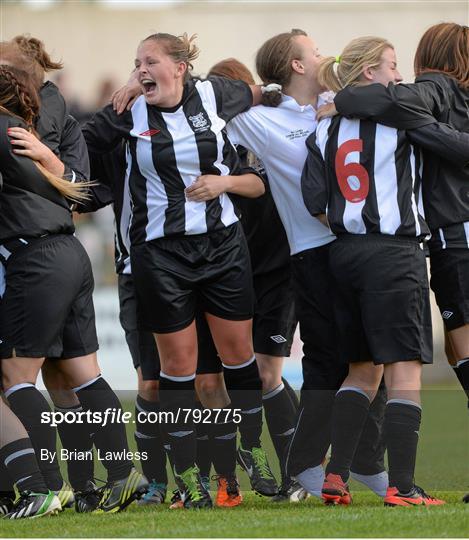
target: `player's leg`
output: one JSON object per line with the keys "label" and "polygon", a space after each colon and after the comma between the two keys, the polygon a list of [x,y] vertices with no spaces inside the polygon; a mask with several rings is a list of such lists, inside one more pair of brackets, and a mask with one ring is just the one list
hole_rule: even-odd
{"label": "player's leg", "polygon": [[[212,411],[206,411],[204,415],[210,414],[207,423],[197,423],[198,438],[197,461],[203,478],[204,474],[202,467],[207,471],[212,462],[216,473],[217,488],[216,505],[222,507],[229,507],[238,506],[243,500],[236,475],[236,458],[237,426],[231,413],[232,407],[223,376],[223,367],[212,339],[205,317],[197,316],[198,347],[198,359],[196,383],[197,393],[203,407]],[[199,434],[207,434],[207,440],[200,440]]]}
{"label": "player's leg", "polygon": [[301,390],[300,405],[297,423],[287,458],[287,473],[297,478],[305,489],[311,494],[320,497],[324,478],[322,463],[330,443],[330,423],[335,394],[346,376],[348,369],[347,360],[340,357],[337,346],[336,327],[333,310],[333,300],[334,288],[329,267],[329,253],[330,245],[320,247],[302,252],[292,257],[293,282],[296,314],[299,322],[300,336],[303,343],[303,376],[304,382]]}
{"label": "player's leg", "polygon": [[0,514],[7,514],[6,519],[14,519],[46,516],[58,512],[61,508],[60,501],[54,493],[49,490],[40,471],[33,447],[26,431],[23,425],[5,403],[0,398],[0,460],[5,468],[7,473],[14,483],[20,496],[16,503],[11,500],[8,504],[2,503],[0,509]]}
{"label": "player's leg", "polygon": [[[83,409],[76,395],[68,384],[63,373],[58,367],[54,359],[46,359],[42,367],[42,374],[43,380],[54,405],[54,410],[67,416],[67,421],[61,422],[57,427],[61,442],[62,449],[66,451],[66,460],[68,479],[74,493],[70,493],[70,486],[65,482],[58,494],[63,508],[71,507],[75,501],[77,511],[81,511],[84,505],[79,504],[77,494],[87,493],[86,499],[90,501],[90,511],[95,509],[99,503],[100,493],[88,493],[97,489],[93,482],[94,475],[93,440],[92,435],[93,427],[87,422],[79,419]],[[82,458],[87,455],[87,459]]]}
{"label": "player's leg", "polygon": [[241,225],[237,223],[223,231],[223,235],[212,235],[207,239],[210,243],[210,250],[216,251],[212,274],[207,276],[204,285],[200,290],[201,306],[206,313],[207,320],[218,354],[223,365],[225,384],[230,397],[233,409],[240,411],[242,427],[241,436],[241,447],[238,454],[239,461],[247,469],[253,488],[263,495],[272,496],[277,492],[277,487],[260,440],[262,429],[262,385],[253,349],[252,336],[252,320],[254,297],[248,248]]}
{"label": "player's leg", "polygon": [[434,292],[438,306],[442,315],[445,328],[445,348],[448,360],[469,400],[469,281],[467,277],[469,270],[469,250],[463,249],[449,248],[451,249],[431,249],[430,253],[431,269],[431,286]]}
{"label": "player's leg", "polygon": [[118,274],[119,314],[119,319],[125,334],[127,344],[137,376],[138,390],[135,405],[135,431],[134,435],[138,451],[147,459],[141,459],[142,472],[149,482],[148,492],[140,499],[139,504],[159,504],[164,501],[167,489],[166,454],[164,447],[163,433],[158,420],[160,405],[158,392],[160,367],[159,357],[155,341],[151,332],[142,332],[138,330],[136,294],[132,274]]}

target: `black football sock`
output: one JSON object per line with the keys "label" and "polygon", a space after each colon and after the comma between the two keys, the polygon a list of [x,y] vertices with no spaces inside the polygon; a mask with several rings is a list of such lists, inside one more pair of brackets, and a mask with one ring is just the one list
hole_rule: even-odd
{"label": "black football sock", "polygon": [[29,438],[22,438],[8,444],[0,449],[0,461],[6,467],[9,476],[14,482],[19,492],[26,491],[31,491],[37,493],[48,493],[49,489],[46,485],[39,468],[35,453]]}
{"label": "black football sock", "polygon": [[347,482],[349,477],[350,469],[361,434],[368,415],[370,404],[369,398],[364,391],[359,388],[355,387],[344,386],[337,392],[333,407],[331,427],[331,440],[332,450],[331,459],[326,468],[326,474],[332,473],[340,475],[343,481]]}
{"label": "black football sock", "polygon": [[216,422],[211,425],[212,447],[212,456],[214,468],[217,474],[226,476],[235,472],[236,468],[236,461],[237,427],[233,420],[232,415],[227,413],[232,408],[230,403],[220,413]]}
{"label": "black football sock", "polygon": [[402,493],[406,493],[410,491],[414,484],[414,475],[417,449],[421,419],[421,406],[413,401],[405,400],[393,399],[388,401],[386,406],[384,426],[384,432],[388,455],[389,475],[389,487],[396,487]]}
{"label": "black football sock", "polygon": [[465,358],[457,362],[456,366],[452,367],[458,379],[469,400],[469,358]]}
{"label": "black football sock", "polygon": [[159,390],[161,411],[168,413],[167,423],[164,424],[165,437],[167,442],[170,446],[171,460],[176,473],[181,474],[189,468],[194,466],[196,457],[196,436],[193,419],[191,412],[195,405],[195,391],[194,386],[195,374],[187,377],[182,377],[170,376],[160,371],[160,385]]}
{"label": "black football sock", "polygon": [[29,383],[25,383],[14,386],[6,391],[5,395],[10,405],[11,409],[22,423],[26,429],[30,438],[37,457],[39,467],[48,488],[55,491],[60,490],[63,484],[63,479],[59,467],[57,458],[56,435],[56,429],[49,423],[42,422],[42,414],[51,415],[51,410],[47,401],[34,385]]}
{"label": "black football sock", "polygon": [[289,395],[293,405],[297,412],[299,409],[299,400],[297,392],[293,389],[287,380],[283,377],[282,376],[282,381],[288,394]]}
{"label": "black football sock", "polygon": [[[211,432],[212,424],[208,423],[200,422],[195,425],[196,431],[196,442],[197,446],[196,463],[199,469],[201,477],[209,478],[212,464],[212,441]],[[201,418],[204,419],[203,412],[204,408],[200,402],[196,403],[196,408],[201,411]]]}
{"label": "black football sock", "polygon": [[243,449],[250,450],[254,447],[260,447],[260,440],[262,429],[262,383],[259,374],[257,363],[254,356],[242,365],[230,366],[223,364],[224,377],[225,383],[231,402],[233,409],[240,411],[241,419],[239,426],[241,437],[241,445]]}
{"label": "black football sock", "polygon": [[367,476],[376,475],[385,471],[384,456],[386,448],[384,440],[383,429],[384,417],[387,399],[387,394],[383,379],[376,395],[370,406],[366,422],[363,428],[361,436],[351,467],[351,472]]}
{"label": "black football sock", "polygon": [[282,384],[263,395],[263,403],[267,426],[278,458],[282,475],[282,479],[286,481],[285,466],[286,457],[290,442],[295,429],[297,411],[293,405],[284,383],[280,383]]}
{"label": "black football sock", "polygon": [[0,498],[5,497],[14,499],[15,495],[13,482],[9,475],[8,471],[4,464],[3,460],[0,459]]}
{"label": "black football sock", "polygon": [[92,431],[92,425],[87,422],[86,418],[80,417],[80,413],[84,411],[81,405],[77,405],[69,408],[61,407],[55,407],[55,411],[60,412],[67,415],[67,422],[61,422],[57,427],[62,446],[68,453],[66,458],[68,478],[70,483],[74,490],[81,491],[85,489],[88,481],[93,481],[94,475],[93,438],[89,435]]}
{"label": "black football sock", "polygon": [[320,466],[324,460],[331,441],[331,416],[336,393],[336,390],[302,388],[301,392],[300,407],[295,429],[287,456],[287,475],[296,476],[308,469]]}
{"label": "black football sock", "polygon": [[102,424],[95,424],[91,426],[93,430],[92,436],[95,445],[101,456],[105,458],[102,462],[108,473],[108,481],[110,482],[122,479],[129,475],[133,466],[132,461],[128,460],[124,454],[128,452],[128,446],[125,425],[122,421],[113,421],[112,416],[106,418],[106,411],[117,415],[122,414],[122,408],[118,398],[105,379],[100,376],[74,389],[77,396],[84,410],[100,414],[103,420]]}
{"label": "black football sock", "polygon": [[167,484],[168,481],[166,467],[166,453],[163,442],[163,438],[159,422],[160,403],[146,400],[137,394],[135,411],[136,419],[136,424],[135,439],[138,451],[142,454],[146,454],[147,459],[142,459],[141,462],[143,473],[148,480],[153,480],[158,483]]}

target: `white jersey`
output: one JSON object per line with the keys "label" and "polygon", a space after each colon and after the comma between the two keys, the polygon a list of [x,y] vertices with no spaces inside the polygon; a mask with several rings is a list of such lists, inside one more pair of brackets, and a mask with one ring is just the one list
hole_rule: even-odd
{"label": "white jersey", "polygon": [[[276,108],[260,105],[238,115],[230,121],[227,127],[230,140],[245,147],[261,159],[265,167],[272,195],[287,235],[291,255],[327,244],[335,239],[331,231],[309,213],[304,203],[301,190],[301,175],[307,155],[306,138],[317,129],[316,111],[311,105],[301,106],[291,97],[283,95],[281,104]],[[320,96],[318,106],[325,102]]]}

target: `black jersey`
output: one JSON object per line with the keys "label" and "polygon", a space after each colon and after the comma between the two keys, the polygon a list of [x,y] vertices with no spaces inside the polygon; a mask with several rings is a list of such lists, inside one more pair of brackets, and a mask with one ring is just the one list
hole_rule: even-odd
{"label": "black jersey", "polygon": [[242,82],[213,77],[205,81],[191,80],[185,84],[182,102],[170,109],[148,105],[142,96],[136,100],[131,110],[118,117],[110,105],[96,114],[92,121],[85,125],[83,130],[90,152],[97,153],[112,150],[123,138],[129,141],[129,149],[127,171],[133,211],[130,233],[131,244],[137,244],[161,237],[200,234],[227,227],[238,220],[229,196],[225,193],[208,202],[187,201],[184,190],[201,175],[208,174],[222,175],[239,174],[240,163],[235,149],[228,139],[225,130],[226,122],[252,105],[252,94],[249,86]]}
{"label": "black jersey", "polygon": [[28,238],[60,233],[71,234],[74,230],[71,211],[66,200],[45,178],[30,158],[13,154],[11,143],[6,130],[11,127],[26,127],[22,121],[5,114],[0,114],[0,170],[3,180],[2,190],[0,194],[0,243],[17,238]]}
{"label": "black jersey", "polygon": [[[433,234],[432,242],[441,242],[442,246],[468,247],[469,241],[464,223],[469,221],[469,167],[465,167],[469,162],[469,91],[460,87],[455,80],[441,73],[427,73],[417,77],[415,84],[404,84],[384,86],[377,84],[364,87],[347,88],[336,96],[335,101],[338,111],[347,116],[368,117],[388,125],[405,129],[420,126],[430,116],[435,121],[441,122],[464,133],[453,134],[453,142],[445,143],[441,141],[438,133],[434,136],[438,146],[429,149],[421,143],[424,157],[423,182],[423,199],[426,219]],[[465,159],[459,160],[454,155],[455,147],[460,141],[465,149]],[[413,131],[409,131],[409,136],[413,137]]]}
{"label": "black jersey", "polygon": [[265,192],[262,196],[255,198],[249,198],[236,195],[231,196],[239,213],[240,219],[248,244],[251,261],[253,277],[284,269],[290,265],[290,250],[287,237],[269,188],[268,181],[262,162],[253,156],[249,159],[250,154],[243,146],[236,146],[241,161],[244,165],[253,167],[263,179],[265,184]]}
{"label": "black jersey", "polygon": [[38,119],[35,127],[43,143],[51,149],[61,160],[65,166],[64,177],[73,182],[89,179],[89,164],[86,144],[78,122],[69,114],[63,97],[56,86],[51,82],[46,82],[40,89],[41,104]]}
{"label": "black jersey", "polygon": [[93,212],[113,203],[115,223],[114,239],[115,247],[115,265],[117,274],[131,274],[130,259],[130,242],[129,233],[132,214],[132,208],[128,183],[128,177],[126,165],[126,154],[129,146],[122,141],[114,150],[105,154],[89,153],[91,174],[94,185],[90,187],[89,198],[76,206],[79,213],[88,212]]}
{"label": "black jersey", "polygon": [[326,213],[332,231],[338,235],[346,233],[357,234],[377,234],[421,238],[425,237],[429,232],[419,207],[419,197],[421,186],[419,151],[413,148],[404,132],[366,120],[351,120],[341,117],[321,121],[315,133],[307,138],[308,155],[302,177],[302,190],[305,203],[312,216]]}

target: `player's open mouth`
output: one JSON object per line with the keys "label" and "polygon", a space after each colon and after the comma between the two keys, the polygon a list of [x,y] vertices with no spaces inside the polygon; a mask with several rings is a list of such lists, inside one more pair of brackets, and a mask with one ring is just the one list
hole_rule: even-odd
{"label": "player's open mouth", "polygon": [[143,87],[145,96],[146,95],[151,95],[156,89],[156,83],[153,81],[149,79],[144,79],[140,82]]}

